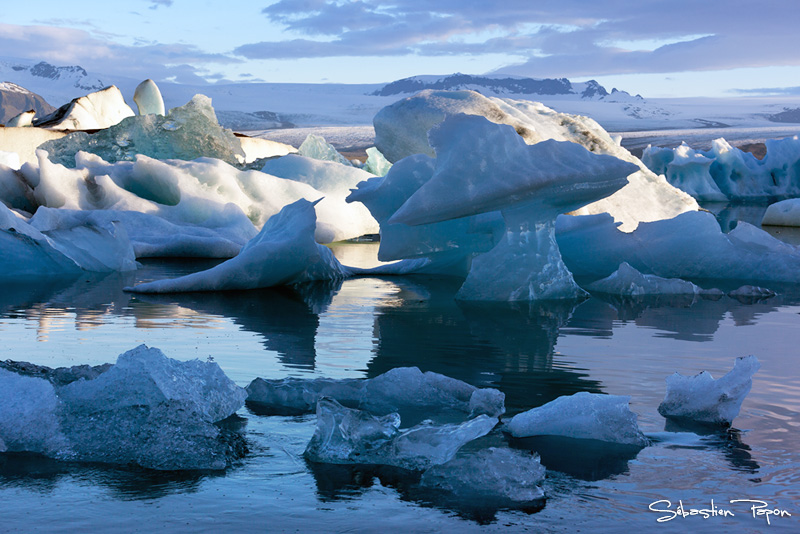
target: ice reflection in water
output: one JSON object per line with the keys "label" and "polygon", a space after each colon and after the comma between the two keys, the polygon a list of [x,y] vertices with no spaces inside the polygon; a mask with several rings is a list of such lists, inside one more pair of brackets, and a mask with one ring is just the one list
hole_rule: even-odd
{"label": "ice reflection in water", "polygon": [[[192,262],[149,261],[136,273],[31,285],[4,286],[0,292],[0,356],[52,366],[113,361],[117,354],[144,341],[179,359],[213,357],[240,386],[257,376],[276,378],[287,376],[373,377],[398,366],[415,366],[504,392],[509,415],[579,391],[632,395],[631,407],[653,445],[636,453],[555,438],[510,439],[498,430],[475,446],[511,446],[539,451],[550,471],[544,487],[549,495],[543,509],[506,511],[456,503],[417,491],[414,475],[362,467],[309,466],[301,456],[314,427],[314,417],[263,417],[242,409],[252,453],[223,476],[151,473],[99,466],[73,465],[19,455],[0,455],[0,495],[5,525],[11,530],[134,530],[145,522],[153,528],[180,531],[188,524],[214,530],[269,525],[274,530],[330,531],[391,529],[441,531],[598,528],[610,532],[657,525],[648,503],[665,498],[699,507],[736,498],[762,498],[800,516],[800,435],[800,366],[795,362],[800,339],[800,293],[784,287],[777,298],[748,304],[725,297],[718,300],[644,300],[596,299],[552,305],[465,305],[452,299],[461,281],[429,278],[370,278],[288,289],[208,294],[133,296],[120,291],[123,286],[209,267]],[[755,353],[763,364],[733,430],[679,428],[655,412],[665,392],[664,378],[675,371],[690,375],[707,368],[717,378],[732,368],[734,357]],[[704,521],[686,518],[680,526],[706,532],[763,528],[744,512],[736,517]],[[770,530],[792,529],[798,523],[774,522]],[[680,525],[658,525],[663,531]]]}

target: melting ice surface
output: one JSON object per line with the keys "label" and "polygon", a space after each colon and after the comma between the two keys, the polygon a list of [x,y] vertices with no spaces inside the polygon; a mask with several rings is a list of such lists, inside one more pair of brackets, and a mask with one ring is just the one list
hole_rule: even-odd
{"label": "melting ice surface", "polygon": [[665,398],[658,408],[659,413],[667,417],[709,424],[730,425],[739,413],[743,400],[751,390],[753,374],[760,368],[760,363],[755,356],[740,357],[735,361],[733,369],[721,378],[715,379],[707,371],[688,378],[676,373],[666,379],[667,389]]}

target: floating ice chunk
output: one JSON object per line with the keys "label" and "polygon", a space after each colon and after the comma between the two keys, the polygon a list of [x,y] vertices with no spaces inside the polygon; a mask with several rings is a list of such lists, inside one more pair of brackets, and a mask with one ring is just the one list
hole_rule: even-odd
{"label": "floating ice chunk", "polygon": [[318,160],[335,162],[347,166],[352,166],[352,163],[335,149],[331,144],[327,143],[323,137],[312,134],[309,134],[298,149],[299,155]]}
{"label": "floating ice chunk", "polygon": [[628,405],[631,397],[580,392],[570,396],[562,396],[540,407],[515,415],[508,424],[508,429],[514,437],[524,437],[542,435],[564,436],[572,438],[591,439],[608,442],[643,447],[649,443],[638,427],[636,414],[631,411]]}
{"label": "floating ice chunk", "polygon": [[461,412],[462,416],[484,414],[496,417],[504,413],[504,394],[496,389],[479,389],[467,383],[433,372],[422,372],[415,367],[393,369],[372,379],[345,379],[339,380],[324,378],[309,380],[293,378],[274,380],[254,379],[247,388],[248,394],[247,402],[274,412],[307,413],[313,412],[320,398],[329,397],[344,405],[355,407],[380,415],[396,412],[404,413],[410,411],[437,414],[450,410]]}
{"label": "floating ice chunk", "polygon": [[362,169],[377,176],[386,176],[392,165],[376,147],[370,147],[366,149],[367,159]]}
{"label": "floating ice chunk", "polygon": [[42,143],[52,140],[61,138],[67,135],[65,132],[40,128],[0,128],[0,147],[5,151],[17,153],[21,165],[27,163],[38,164],[38,159],[35,152]]}
{"label": "floating ice chunk", "polygon": [[658,408],[659,413],[665,417],[689,420],[695,422],[729,426],[739,413],[742,403],[752,386],[752,375],[761,367],[758,358],[751,356],[737,358],[731,371],[716,381],[707,370],[689,378],[676,373],[666,378],[667,390],[665,398]]}
{"label": "floating ice chunk", "polygon": [[643,223],[632,233],[620,232],[609,215],[595,215],[587,217],[559,217],[557,223],[557,241],[565,263],[576,276],[603,278],[614,272],[623,261],[642,273],[668,278],[796,282],[800,281],[800,251],[795,247],[782,242],[750,224],[741,221],[729,234],[723,233],[713,214],[706,212],[688,212],[668,220]]}
{"label": "floating ice chunk", "polygon": [[155,405],[166,402],[175,402],[204,421],[212,423],[227,418],[243,406],[246,396],[244,389],[237,386],[228,378],[216,363],[193,360],[183,362],[166,357],[159,349],[141,345],[120,355],[115,365],[92,380],[78,380],[70,383],[58,389],[59,396],[70,409],[91,410],[115,410],[133,406]]}
{"label": "floating ice chunk", "polygon": [[117,87],[112,85],[101,90],[72,100],[51,114],[35,121],[36,126],[59,130],[88,130],[105,129],[117,124],[125,118],[135,116],[130,107],[126,104],[120,91]]}
{"label": "floating ice chunk", "polygon": [[546,470],[541,464],[537,455],[515,449],[491,447],[469,455],[457,457],[443,464],[433,466],[424,472],[420,481],[421,487],[446,492],[460,500],[483,505],[506,506],[513,506],[543,499],[545,495],[540,485],[544,481]]}
{"label": "floating ice chunk", "polygon": [[171,109],[166,116],[152,114],[132,116],[115,125],[91,135],[84,132],[77,132],[60,139],[44,143],[40,148],[47,151],[51,160],[67,167],[75,167],[75,155],[80,151],[90,152],[99,156],[107,162],[132,161],[138,153],[156,159],[170,159],[193,160],[200,157],[216,158],[235,166],[244,161],[245,155],[238,140],[231,131],[223,129],[219,124],[209,98],[203,95],[197,95],[184,106]]}
{"label": "floating ice chunk", "polygon": [[776,296],[775,292],[769,289],[758,286],[748,285],[744,285],[726,294],[730,297],[735,298],[743,302],[751,302],[763,300]]}
{"label": "floating ice chunk", "polygon": [[146,79],[136,87],[133,99],[137,106],[139,115],[146,115],[150,114],[165,115],[166,111],[162,95],[156,83],[151,79]]}
{"label": "floating ice chunk", "polygon": [[774,203],[768,206],[760,225],[787,226],[793,227],[800,226],[800,199],[796,198],[792,198]]}
{"label": "floating ice chunk", "polygon": [[400,417],[397,413],[378,417],[363,411],[346,408],[331,398],[321,398],[317,405],[317,428],[306,449],[305,456],[314,462],[346,464],[352,463],[389,465],[411,470],[423,470],[431,466],[449,461],[463,445],[490,432],[498,422],[496,418],[480,415],[463,423],[437,426],[424,423],[403,431],[400,430]]}
{"label": "floating ice chunk", "polygon": [[616,271],[606,278],[594,282],[585,287],[590,291],[609,294],[632,296],[663,295],[697,295],[703,290],[691,282],[675,278],[668,279],[659,277],[655,275],[644,275],[624,261]]}
{"label": "floating ice chunk", "polygon": [[70,450],[59,453],[58,457],[76,460],[126,464],[133,463],[147,468],[163,470],[188,469],[224,469],[238,445],[214,423],[230,416],[243,405],[246,393],[227,378],[216,363],[196,361],[181,362],[167,358],[160,350],[142,345],[121,355],[115,365],[92,380],[79,380],[56,389],[62,405],[59,412],[61,427],[69,442]]}
{"label": "floating ice chunk", "polygon": [[143,293],[160,293],[251,289],[293,284],[316,280],[327,280],[344,278],[349,273],[336,259],[328,248],[315,242],[313,237],[316,219],[313,204],[302,199],[281,209],[278,214],[269,219],[260,232],[244,246],[237,256],[208,270],[173,279],[156,281],[139,285],[125,290]]}
{"label": "floating ice chunk", "polygon": [[98,368],[81,367],[61,370],[49,370],[17,362],[14,370],[25,373],[42,373],[59,386],[55,387],[50,381],[0,369],[0,436],[8,450],[34,452],[60,459],[137,465],[148,468],[165,470],[186,469],[224,469],[231,458],[243,452],[242,438],[213,424],[228,417],[243,405],[246,393],[227,378],[216,363],[195,361],[181,362],[169,359],[157,349],[149,349],[143,345],[121,355],[114,366]]}
{"label": "floating ice chunk", "polygon": [[39,378],[24,376],[0,368],[0,440],[8,451],[33,451],[48,455],[54,455],[68,447],[66,439],[61,430],[57,414],[59,402],[52,384],[46,380]]}
{"label": "floating ice chunk", "polygon": [[259,159],[270,158],[287,155],[293,153],[297,153],[297,149],[290,145],[266,139],[254,137],[250,137],[240,133],[236,133],[237,140],[238,139],[245,154],[245,163],[252,163]]}

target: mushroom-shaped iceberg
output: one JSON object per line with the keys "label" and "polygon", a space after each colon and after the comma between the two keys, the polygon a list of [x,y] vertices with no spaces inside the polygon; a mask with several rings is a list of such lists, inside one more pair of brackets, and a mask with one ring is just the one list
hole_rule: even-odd
{"label": "mushroom-shaped iceberg", "polygon": [[550,140],[528,146],[511,126],[494,124],[482,117],[456,114],[429,131],[429,140],[437,155],[434,172],[388,220],[389,224],[423,225],[498,211],[506,223],[505,234],[491,250],[473,260],[465,282],[456,296],[463,300],[484,300],[505,301],[572,298],[583,294],[563,262],[554,236],[555,218],[559,214],[571,211],[614,193],[626,184],[628,175],[638,170],[637,166],[611,156],[594,154],[575,143]]}

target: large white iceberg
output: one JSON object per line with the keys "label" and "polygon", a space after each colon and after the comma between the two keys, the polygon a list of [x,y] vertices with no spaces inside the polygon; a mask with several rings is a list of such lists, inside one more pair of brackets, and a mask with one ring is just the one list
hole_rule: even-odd
{"label": "large white iceberg", "polygon": [[317,405],[317,427],[305,451],[305,456],[313,462],[343,464],[374,464],[395,466],[410,470],[424,470],[432,465],[441,464],[451,460],[463,445],[487,434],[497,425],[498,419],[483,414],[462,423],[456,424],[435,425],[424,422],[405,430],[400,429],[400,416],[395,413],[383,416],[373,416],[369,412],[347,408],[330,398],[321,398]]}
{"label": "large white iceberg", "polygon": [[24,377],[0,368],[0,396],[8,397],[0,404],[0,436],[9,451],[35,452],[59,459],[137,465],[152,469],[165,470],[224,469],[243,449],[242,437],[233,435],[214,424],[232,415],[243,405],[246,393],[227,378],[216,363],[195,361],[181,362],[167,358],[161,351],[143,345],[121,355],[116,364],[93,378],[76,380],[63,385],[54,385],[42,378]]}
{"label": "large white iceberg", "polygon": [[632,231],[639,222],[670,218],[680,213],[698,209],[698,205],[692,197],[669,184],[663,177],[655,174],[625,149],[617,144],[603,128],[590,118],[557,112],[537,102],[485,97],[473,91],[439,91],[425,90],[416,95],[399,101],[382,109],[374,118],[377,147],[392,163],[412,154],[434,155],[433,147],[428,142],[428,131],[448,117],[461,113],[482,116],[495,123],[510,125],[530,145],[549,139],[574,142],[597,154],[607,154],[635,164],[639,167],[629,178],[628,185],[607,198],[593,202],[577,210],[578,214],[594,214],[608,212],[621,224],[624,231]]}
{"label": "large white iceberg", "polygon": [[162,280],[141,284],[125,290],[143,293],[162,293],[251,289],[294,284],[316,280],[342,279],[350,273],[335,258],[329,248],[316,243],[313,236],[316,223],[314,204],[304,200],[299,200],[281,209],[279,213],[268,220],[258,234],[244,246],[238,255],[210,269],[173,279]]}
{"label": "large white iceberg", "polygon": [[729,426],[739,413],[744,399],[752,387],[752,375],[761,367],[758,358],[751,356],[737,358],[731,371],[716,381],[707,370],[689,378],[676,373],[666,378],[667,388],[666,396],[658,408],[659,413],[665,417],[673,418],[702,423]]}
{"label": "large white iceberg", "polygon": [[419,411],[429,417],[437,417],[448,411],[460,412],[462,416],[484,414],[496,417],[504,413],[504,394],[496,389],[480,389],[465,382],[432,372],[422,372],[415,367],[393,369],[372,379],[331,379],[327,378],[311,379],[288,378],[277,380],[254,379],[247,387],[248,396],[247,403],[268,411],[280,413],[312,413],[321,397],[327,397],[347,406],[354,407],[378,415],[385,415],[395,412]]}
{"label": "large white iceberg", "polygon": [[117,124],[125,118],[134,116],[132,109],[127,105],[119,89],[112,85],[101,90],[73,100],[46,117],[34,121],[36,126],[57,130],[95,130],[108,128]]}
{"label": "large white iceberg", "polygon": [[796,198],[791,198],[770,204],[764,214],[760,225],[784,226],[795,227],[800,226],[800,199]]}
{"label": "large white iceberg", "polygon": [[570,396],[562,396],[540,407],[515,415],[508,424],[508,430],[515,437],[523,437],[547,435],[596,440],[613,443],[643,447],[647,445],[648,441],[639,428],[636,414],[631,411],[628,405],[631,397],[580,392]]}
{"label": "large white iceberg", "polygon": [[761,161],[752,154],[733,147],[723,138],[714,140],[708,151],[695,150],[684,144],[674,149],[654,147],[648,147],[643,154],[642,161],[654,172],[665,175],[669,182],[700,200],[705,201],[784,199],[800,196],[800,139],[796,137],[766,141],[766,154]]}

